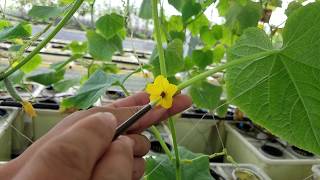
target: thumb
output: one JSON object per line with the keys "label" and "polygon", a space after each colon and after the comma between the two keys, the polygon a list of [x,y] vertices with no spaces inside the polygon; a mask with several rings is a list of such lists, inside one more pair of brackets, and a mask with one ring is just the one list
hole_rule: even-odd
{"label": "thumb", "polygon": [[110,113],[96,113],[81,120],[59,135],[48,142],[38,152],[26,165],[20,174],[23,174],[23,179],[37,179],[37,178],[49,180],[63,179],[75,179],[79,180],[84,179],[89,179],[96,163],[107,149],[111,142],[115,132],[117,122],[114,116]]}

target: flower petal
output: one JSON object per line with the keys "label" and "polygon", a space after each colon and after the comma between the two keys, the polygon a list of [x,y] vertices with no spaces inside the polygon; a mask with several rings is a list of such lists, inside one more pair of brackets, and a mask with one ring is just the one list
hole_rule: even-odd
{"label": "flower petal", "polygon": [[169,96],[165,96],[167,97],[161,99],[160,104],[163,108],[168,109],[172,106],[173,98]]}
{"label": "flower petal", "polygon": [[157,95],[160,96],[161,92],[162,92],[160,88],[155,84],[148,84],[146,88],[146,92],[149,94]]}
{"label": "flower petal", "polygon": [[21,103],[25,112],[32,118],[37,116],[36,112],[31,103],[27,101],[25,101],[21,102]]}
{"label": "flower petal", "polygon": [[149,99],[151,100],[149,101],[155,101],[159,99],[162,99],[162,97],[158,95],[152,95],[154,94],[150,95]]}
{"label": "flower petal", "polygon": [[166,95],[172,97],[174,94],[175,96],[175,92],[176,93],[178,89],[176,85],[172,84],[169,84],[167,88],[165,89]]}
{"label": "flower petal", "polygon": [[157,77],[154,82],[155,85],[160,88],[161,91],[163,91],[169,86],[169,82],[164,76],[161,75],[157,76]]}

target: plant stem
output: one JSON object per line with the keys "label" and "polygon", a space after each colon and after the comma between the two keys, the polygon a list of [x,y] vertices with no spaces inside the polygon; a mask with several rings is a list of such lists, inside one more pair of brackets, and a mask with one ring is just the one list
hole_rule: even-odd
{"label": "plant stem", "polygon": [[[161,31],[160,32],[161,28],[159,21],[158,12],[158,0],[152,0],[152,12],[154,23],[154,29],[156,33],[156,39],[158,52],[160,65],[160,70],[162,75],[166,77],[167,76],[165,59],[164,55],[164,51],[162,46]],[[175,155],[176,175],[176,180],[181,180],[181,171],[180,160],[176,138],[176,134],[173,120],[170,117],[169,119],[169,123],[170,129],[172,136],[173,143]]]}
{"label": "plant stem", "polygon": [[172,117],[170,117],[169,120],[169,126],[172,136],[173,143],[175,156],[176,170],[176,180],[181,180],[181,169],[180,158],[179,153],[178,146],[176,138],[176,132]]}
{"label": "plant stem", "polygon": [[228,68],[233,67],[240,64],[250,61],[260,59],[271,55],[276,53],[280,51],[281,50],[269,50],[271,51],[262,52],[258,53],[243,57],[227,63],[214,68],[214,69],[209,70],[198,75],[192,78],[187,80],[188,81],[183,82],[178,85],[178,90],[181,90],[189,86],[194,83],[204,79],[213,74]]}
{"label": "plant stem", "polygon": [[151,130],[153,134],[154,134],[156,138],[159,142],[161,146],[170,160],[174,159],[173,158],[169,149],[162,138],[160,133],[156,127],[155,126],[151,126]]}
{"label": "plant stem", "polygon": [[159,58],[161,74],[164,76],[166,76],[167,75],[166,68],[164,53],[163,47],[162,44],[160,26],[158,14],[158,0],[152,0],[152,13],[154,24],[154,29],[156,33],[156,37],[157,47]]}
{"label": "plant stem", "polygon": [[223,156],[227,154],[226,153],[225,149],[221,152],[212,154],[207,157],[210,159],[212,159],[219,156]]}
{"label": "plant stem", "polygon": [[75,56],[77,55],[73,56],[72,56],[64,62],[55,68],[56,71],[59,71],[63,69],[66,65],[75,60],[80,56]]}
{"label": "plant stem", "polygon": [[4,80],[6,78],[17,70],[19,69],[28,62],[37,54],[38,54],[43,47],[45,47],[46,44],[50,42],[50,41],[62,28],[70,19],[78,9],[83,2],[85,0],[77,0],[74,4],[72,8],[70,10],[63,18],[59,23],[45,39],[40,43],[38,45],[34,50],[30,53],[18,64],[9,70],[1,74],[0,75],[0,81]]}
{"label": "plant stem", "polygon": [[126,96],[130,96],[130,93],[129,92],[122,83],[119,83],[118,85],[124,92]]}
{"label": "plant stem", "polygon": [[22,102],[23,101],[21,97],[19,95],[16,90],[13,86],[11,82],[8,78],[5,78],[4,81],[5,86],[8,92],[14,100],[18,102]]}
{"label": "plant stem", "polygon": [[42,36],[40,35],[42,35],[48,31],[52,25],[52,23],[49,23],[43,30],[30,39],[30,41],[26,43],[26,44],[22,46],[20,50],[18,52],[16,57],[14,58],[17,59],[19,60],[23,55],[28,48],[37,40]]}

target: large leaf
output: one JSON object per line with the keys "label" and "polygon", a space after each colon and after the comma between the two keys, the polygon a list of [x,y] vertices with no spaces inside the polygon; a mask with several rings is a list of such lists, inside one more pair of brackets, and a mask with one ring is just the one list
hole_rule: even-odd
{"label": "large leaf", "polygon": [[168,22],[168,26],[167,28],[170,33],[170,31],[174,31],[178,32],[183,31],[183,27],[184,29],[183,24],[182,17],[180,16],[174,15],[172,16],[171,16]]}
{"label": "large leaf", "polygon": [[[18,70],[16,71],[8,77],[8,78],[13,85],[18,84],[22,84],[22,83],[25,73],[24,73],[20,70]],[[5,85],[4,85],[3,81],[0,81],[0,89],[5,89]]]}
{"label": "large leaf", "polygon": [[58,92],[64,92],[71,88],[72,87],[80,84],[80,78],[68,78],[70,79],[65,79],[58,82],[54,84],[53,85],[54,90]]}
{"label": "large leaf", "polygon": [[[255,60],[251,62],[245,63],[236,67],[227,69],[226,80],[228,98],[243,111],[254,121],[290,143],[317,154],[320,154],[320,80],[320,40],[320,15],[319,11],[320,7],[320,3],[313,3],[299,9],[288,18],[283,34],[284,45],[280,50],[266,57]],[[263,31],[256,29],[249,29],[238,41],[234,47],[232,47],[228,55],[228,61],[235,61],[239,58],[253,54],[272,50],[273,48],[269,38]]]}
{"label": "large leaf", "polygon": [[221,44],[220,44],[216,46],[213,51],[213,62],[216,63],[220,63],[224,56],[225,52],[225,47]]}
{"label": "large leaf", "polygon": [[[165,58],[167,71],[167,75],[169,76],[173,76],[178,72],[183,69],[184,64],[183,59],[183,44],[181,40],[180,39],[176,39],[171,42],[168,45],[164,52],[165,54]],[[160,66],[159,59],[157,51],[156,50],[153,54],[153,55],[151,58],[151,62],[150,62],[153,66],[153,72],[155,76],[159,75],[160,73]]]}
{"label": "large leaf", "polygon": [[[187,159],[193,161],[189,163],[182,163],[181,166],[182,172],[181,179],[194,180],[212,180],[213,178],[209,171],[209,161],[208,156],[200,154],[196,154],[191,152],[183,147],[179,147],[179,152],[181,159]],[[145,177],[149,180],[176,180],[175,170],[175,166],[174,162],[169,160],[167,156],[163,154],[158,154],[160,155],[149,157],[147,158],[146,173]]]}
{"label": "large leaf", "polygon": [[191,95],[193,102],[197,107],[206,109],[213,110],[218,107],[220,101],[220,97],[222,93],[222,87],[213,85],[206,82],[201,82],[203,83],[198,83],[192,86],[191,87],[189,90],[190,95]]}
{"label": "large leaf", "polygon": [[187,3],[184,4],[182,8],[182,19],[184,22],[188,21],[191,17],[195,16],[199,13],[200,13],[202,9],[201,5],[193,0],[188,0]]}
{"label": "large leaf", "polygon": [[110,74],[108,75],[102,71],[101,70],[97,70],[86,82],[79,90],[75,96],[68,98],[64,99],[62,103],[62,106],[66,108],[72,107],[76,107],[80,109],[86,109],[88,108],[96,102],[102,95],[109,88],[115,83],[120,80],[115,76]]}
{"label": "large leaf", "polygon": [[12,26],[11,22],[6,20],[0,20],[0,30],[2,30],[4,28]]}
{"label": "large leaf", "polygon": [[151,0],[143,0],[142,4],[141,4],[139,13],[139,17],[145,19],[151,19],[152,17],[152,11]]}
{"label": "large leaf", "polygon": [[40,65],[42,61],[42,57],[41,56],[37,54],[38,55],[36,55],[27,63],[23,66],[22,65],[21,70],[25,73],[29,73],[34,70]]}
{"label": "large leaf", "polygon": [[27,79],[27,80],[36,82],[43,85],[47,86],[55,83],[63,79],[64,77],[65,70],[63,69],[58,71],[51,69],[45,69],[47,70],[42,70],[34,73],[28,76]]}
{"label": "large leaf", "polygon": [[83,55],[87,53],[88,49],[88,43],[86,42],[73,41],[69,44],[68,44],[66,48],[70,49],[73,55]]}
{"label": "large leaf", "polygon": [[205,17],[207,16],[203,14],[194,21],[187,26],[187,27],[191,32],[193,36],[196,36],[200,31],[202,27],[209,26],[209,21],[207,17]]}
{"label": "large leaf", "polygon": [[125,22],[124,18],[122,16],[115,13],[111,13],[103,16],[98,19],[96,23],[97,32],[103,36],[107,40],[114,36],[120,31],[124,28]]}
{"label": "large leaf", "polygon": [[207,26],[202,27],[200,31],[200,37],[202,41],[206,44],[210,46],[214,45],[217,41],[221,39],[223,35],[223,28],[219,25],[214,25],[214,26],[210,28]]}
{"label": "large leaf", "polygon": [[185,2],[184,1],[186,0],[168,0],[169,4],[170,4],[175,7],[178,11],[182,11],[181,10]]}
{"label": "large leaf", "polygon": [[237,1],[232,1],[230,8],[226,16],[226,24],[231,28],[233,32],[240,35],[246,28],[252,27],[256,27],[260,18],[262,14],[262,8],[260,4],[260,3],[249,1],[244,5]]}
{"label": "large leaf", "polygon": [[114,52],[122,50],[122,42],[121,38],[117,35],[116,35],[112,38],[108,40],[107,40],[102,36],[94,31],[90,30],[88,32],[87,30],[88,46],[89,52],[91,56],[95,59],[100,60],[110,61],[112,56]]}
{"label": "large leaf", "polygon": [[53,18],[57,17],[64,12],[64,8],[60,7],[52,6],[40,6],[34,5],[30,11],[28,13],[29,16],[33,18],[45,20],[50,20],[48,19]]}
{"label": "large leaf", "polygon": [[197,65],[199,68],[204,69],[209,65],[213,63],[213,52],[210,50],[194,50],[192,53],[192,59],[195,65]]}
{"label": "large leaf", "polygon": [[0,32],[0,42],[2,41],[9,40],[17,38],[26,38],[32,35],[31,34],[32,29],[30,24],[26,23],[20,23],[14,26],[8,27],[3,28]]}
{"label": "large leaf", "polygon": [[302,7],[303,7],[301,3],[294,1],[293,1],[290,3],[289,4],[286,10],[285,9],[285,13],[288,17],[289,16],[296,10]]}

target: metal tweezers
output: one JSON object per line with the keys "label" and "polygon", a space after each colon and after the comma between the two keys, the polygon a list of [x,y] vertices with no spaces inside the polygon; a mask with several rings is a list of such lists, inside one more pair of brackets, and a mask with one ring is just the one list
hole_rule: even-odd
{"label": "metal tweezers", "polygon": [[113,138],[113,141],[119,137],[119,136],[125,132],[136,122],[148,112],[155,106],[157,102],[152,102],[146,105],[130,117],[124,122],[121,124],[116,128],[116,132]]}

